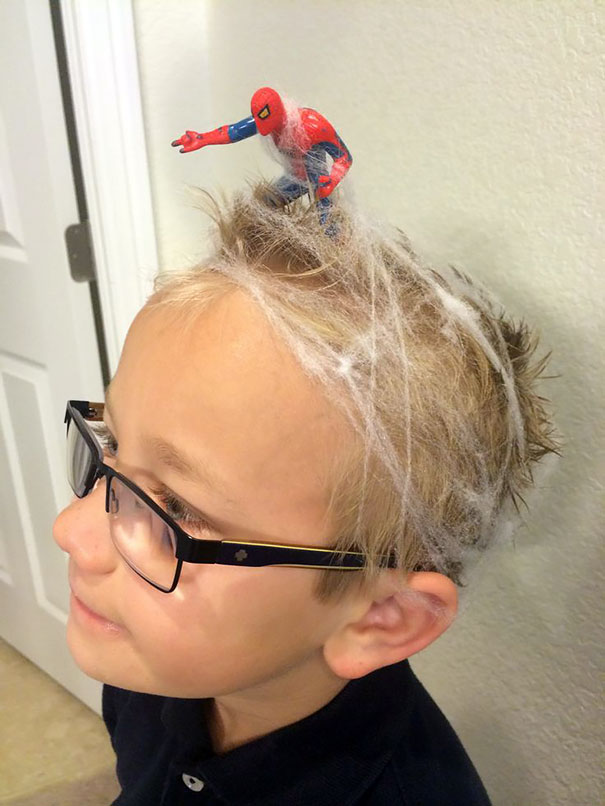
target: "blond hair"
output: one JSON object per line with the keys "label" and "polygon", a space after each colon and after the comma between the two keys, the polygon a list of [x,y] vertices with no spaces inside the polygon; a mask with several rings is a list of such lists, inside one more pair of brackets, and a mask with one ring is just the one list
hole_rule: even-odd
{"label": "blond hair", "polygon": [[331,236],[319,222],[315,208],[300,200],[284,208],[267,185],[261,184],[219,205],[209,197],[206,204],[216,225],[214,249],[207,258],[190,268],[158,274],[148,306],[168,306],[179,311],[184,321],[234,288],[243,288],[253,297],[309,375],[319,381],[331,400],[345,413],[352,427],[352,441],[335,460],[328,479],[332,549],[362,551],[367,565],[359,571],[318,570],[314,594],[322,601],[337,599],[353,588],[369,586],[380,572],[380,556],[394,555],[403,578],[409,570],[437,570],[464,587],[463,574],[473,559],[493,544],[508,521],[506,502],[517,505],[532,484],[534,463],[559,449],[545,401],[534,387],[549,357],[533,360],[537,339],[526,324],[515,325],[467,276],[452,268],[438,271],[423,263],[400,232],[390,233],[367,221],[342,200],[335,199],[329,218]]}

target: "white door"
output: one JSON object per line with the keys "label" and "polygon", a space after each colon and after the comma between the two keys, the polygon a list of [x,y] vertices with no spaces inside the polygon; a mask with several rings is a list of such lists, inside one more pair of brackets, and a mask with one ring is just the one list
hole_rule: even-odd
{"label": "white door", "polygon": [[84,676],[75,666],[64,642],[69,593],[65,557],[52,540],[51,529],[55,515],[73,498],[65,477],[63,416],[67,397],[102,400],[103,386],[88,283],[75,283],[71,278],[64,239],[64,230],[78,219],[48,1],[1,0],[0,5],[0,635],[91,707],[99,709],[100,685]]}

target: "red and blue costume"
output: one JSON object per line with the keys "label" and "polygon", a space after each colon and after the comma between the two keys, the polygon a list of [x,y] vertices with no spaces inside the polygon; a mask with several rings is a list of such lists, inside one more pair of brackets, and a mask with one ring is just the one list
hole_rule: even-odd
{"label": "red and blue costume", "polygon": [[[352,163],[352,156],[330,122],[318,112],[309,108],[299,108],[295,110],[295,119],[288,115],[281,97],[275,90],[265,87],[255,92],[251,100],[251,115],[233,124],[203,133],[188,131],[177,140],[172,142],[172,146],[181,146],[180,153],[186,153],[210,145],[234,143],[258,134],[271,137],[277,149],[286,162],[288,173],[275,182],[274,187],[278,195],[287,203],[307,193],[312,193],[320,209],[322,225],[326,220],[331,203],[328,197],[348,171]],[[329,171],[327,161],[328,155],[333,162]]]}

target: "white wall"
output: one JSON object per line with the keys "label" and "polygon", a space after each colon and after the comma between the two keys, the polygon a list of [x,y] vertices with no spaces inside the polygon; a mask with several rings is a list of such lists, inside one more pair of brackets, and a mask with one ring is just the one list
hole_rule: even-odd
{"label": "white wall", "polygon": [[566,438],[565,455],[514,546],[497,551],[486,565],[465,615],[433,646],[413,659],[414,668],[458,731],[497,806],[591,805],[600,801],[597,711],[597,665],[603,642],[599,614],[603,585],[603,512],[598,501],[605,465],[603,352],[602,348],[604,287],[599,224],[602,220],[604,172],[599,140],[604,122],[602,63],[605,6],[585,0],[446,0],[369,2],[360,0],[266,0],[226,2],[134,0],[157,228],[163,266],[186,263],[201,249],[205,225],[184,196],[183,183],[231,189],[261,170],[275,172],[256,139],[181,156],[169,143],[187,128],[205,130],[246,116],[252,91],[266,83],[323,112],[334,123],[355,157],[350,180],[366,206],[405,229],[419,250],[437,261],[454,261],[489,286],[512,312],[539,326],[545,347],[553,350],[552,370],[563,377],[547,383],[546,394],[555,400],[558,424]]}

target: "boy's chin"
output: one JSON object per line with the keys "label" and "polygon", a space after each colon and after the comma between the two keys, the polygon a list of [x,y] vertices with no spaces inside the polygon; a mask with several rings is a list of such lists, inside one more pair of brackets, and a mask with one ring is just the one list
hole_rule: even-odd
{"label": "boy's chin", "polygon": [[67,623],[66,642],[71,656],[78,668],[87,676],[102,683],[106,683],[120,687],[125,687],[118,681],[125,676],[113,667],[112,659],[118,661],[118,649],[112,652],[91,637],[83,635],[79,627],[73,623],[70,616]]}

